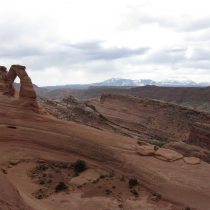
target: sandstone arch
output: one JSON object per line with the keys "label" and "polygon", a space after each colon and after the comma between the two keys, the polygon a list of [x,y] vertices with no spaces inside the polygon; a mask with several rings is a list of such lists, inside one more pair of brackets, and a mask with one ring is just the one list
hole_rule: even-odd
{"label": "sandstone arch", "polygon": [[4,83],[6,87],[6,89],[3,94],[6,95],[13,96],[14,98],[15,90],[13,84],[17,76],[20,78],[20,82],[21,86],[20,88],[19,97],[20,99],[24,99],[26,101],[21,105],[24,106],[33,105],[38,108],[38,105],[36,99],[37,98],[36,93],[33,87],[33,85],[30,78],[26,72],[25,70],[26,68],[25,66],[17,65],[12,65],[10,68],[9,72],[5,75],[4,79]]}

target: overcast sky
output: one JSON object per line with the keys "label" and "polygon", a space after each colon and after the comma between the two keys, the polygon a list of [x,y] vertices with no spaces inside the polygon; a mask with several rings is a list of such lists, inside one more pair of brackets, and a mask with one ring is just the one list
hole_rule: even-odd
{"label": "overcast sky", "polygon": [[12,64],[18,64],[26,66],[26,70],[34,83],[40,86],[72,84],[81,84],[99,82],[112,78],[147,79],[157,80],[168,79],[184,80],[189,79],[197,82],[210,81],[210,0],[204,0],[90,0],[0,0],[0,65],[5,66],[9,69]]}

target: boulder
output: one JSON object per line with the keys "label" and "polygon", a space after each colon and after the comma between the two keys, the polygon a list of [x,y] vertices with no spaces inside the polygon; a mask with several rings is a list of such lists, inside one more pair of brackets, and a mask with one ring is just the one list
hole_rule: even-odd
{"label": "boulder", "polygon": [[182,154],[183,156],[190,157],[195,157],[200,159],[206,162],[210,163],[210,151],[208,149],[199,147],[199,146],[194,145],[190,145],[186,143],[182,142],[173,142],[165,144],[162,148],[170,149]]}
{"label": "boulder", "polygon": [[201,160],[199,158],[191,157],[185,157],[183,158],[185,163],[193,165],[198,164],[200,164]]}
{"label": "boulder", "polygon": [[19,160],[10,160],[10,162],[9,160],[10,164],[15,165],[19,163],[21,161]]}
{"label": "boulder", "polygon": [[157,158],[161,160],[173,162],[173,161],[183,158],[183,155],[175,151],[168,149],[161,148],[155,151],[155,153],[156,158]]}
{"label": "boulder", "polygon": [[139,146],[136,148],[137,154],[144,156],[151,156],[155,154],[154,145],[142,145],[144,146]]}

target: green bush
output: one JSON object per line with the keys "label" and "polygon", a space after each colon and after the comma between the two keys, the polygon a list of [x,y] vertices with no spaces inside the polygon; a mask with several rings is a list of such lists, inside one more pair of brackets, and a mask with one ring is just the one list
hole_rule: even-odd
{"label": "green bush", "polygon": [[157,201],[162,199],[162,196],[159,194],[158,193],[156,199]]}
{"label": "green bush", "polygon": [[75,172],[81,172],[87,169],[85,161],[83,160],[78,159],[76,163],[74,163],[74,168]]}
{"label": "green bush", "polygon": [[64,182],[59,182],[59,184],[55,187],[55,191],[58,192],[64,190],[68,188],[68,186],[66,186]]}
{"label": "green bush", "polygon": [[149,140],[145,141],[145,142],[156,146],[161,147],[167,143],[168,142],[164,142],[150,141]]}
{"label": "green bush", "polygon": [[138,196],[138,192],[137,192],[135,189],[130,191],[136,196]]}
{"label": "green bush", "polygon": [[135,179],[131,178],[130,180],[129,178],[129,187],[131,188],[136,185],[137,185],[137,179]]}
{"label": "green bush", "polygon": [[45,184],[45,182],[46,181],[42,180],[41,179],[40,184]]}

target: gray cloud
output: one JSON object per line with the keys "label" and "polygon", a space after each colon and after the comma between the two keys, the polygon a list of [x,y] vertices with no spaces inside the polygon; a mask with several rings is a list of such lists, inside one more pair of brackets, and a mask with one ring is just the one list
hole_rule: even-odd
{"label": "gray cloud", "polygon": [[210,48],[204,49],[206,48],[198,48],[194,50],[192,54],[190,59],[193,60],[197,61],[198,60],[202,61],[205,60],[210,61]]}
{"label": "gray cloud", "polygon": [[80,43],[76,44],[72,45],[73,44],[66,45],[72,48],[80,49],[82,52],[84,54],[90,57],[91,59],[96,60],[110,60],[122,58],[129,57],[133,55],[140,55],[146,53],[146,52],[151,49],[148,47],[143,47],[136,49],[124,48],[126,47],[120,48],[115,47],[104,49],[100,44],[103,42],[99,41],[94,41],[96,42]]}
{"label": "gray cloud", "polygon": [[85,42],[73,44],[64,44],[56,43],[53,48],[47,48],[48,44],[46,41],[44,45],[30,44],[34,42],[32,42],[28,45],[23,45],[21,40],[16,40],[16,43],[13,42],[9,44],[5,45],[3,41],[0,44],[0,49],[1,47],[0,56],[3,58],[7,58],[15,60],[20,59],[27,65],[35,70],[38,70],[52,66],[68,67],[75,64],[80,63],[85,63],[96,60],[114,60],[129,57],[135,55],[141,55],[147,52],[150,48],[147,47],[135,49],[111,47],[112,48],[104,48],[100,45],[103,42],[99,41]]}
{"label": "gray cloud", "polygon": [[135,30],[144,25],[156,24],[160,27],[171,29],[177,32],[191,32],[208,29],[210,28],[210,16],[207,16],[199,19],[195,19],[192,17],[187,17],[185,16],[177,18],[172,17],[163,15],[164,16],[157,16],[150,14],[146,14],[135,9],[132,9],[130,13],[125,17],[125,20],[121,26],[121,29],[126,30],[130,29],[134,29]]}

